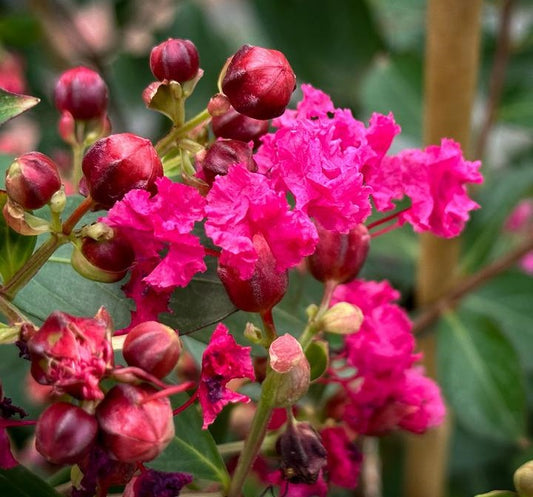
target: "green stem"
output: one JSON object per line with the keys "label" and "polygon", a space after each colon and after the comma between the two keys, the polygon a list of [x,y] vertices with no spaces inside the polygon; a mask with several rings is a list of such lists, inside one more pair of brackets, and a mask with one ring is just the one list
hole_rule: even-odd
{"label": "green stem", "polygon": [[77,191],[78,186],[81,179],[83,175],[82,168],[82,161],[84,149],[83,143],[76,143],[72,145],[72,153],[73,159],[71,175],[71,179],[73,188]]}
{"label": "green stem", "polygon": [[173,126],[168,134],[157,143],[155,147],[160,157],[164,156],[171,150],[177,139],[184,137],[191,131],[198,126],[210,119],[210,113],[205,109],[199,113],[181,126]]}
{"label": "green stem", "polygon": [[253,419],[249,434],[244,443],[243,449],[238,461],[228,492],[228,497],[239,497],[242,491],[243,485],[261,447],[266,434],[268,423],[273,409],[271,399],[273,399],[275,394],[276,382],[271,381],[272,375],[267,374],[267,377],[263,383],[262,393]]}
{"label": "green stem", "polygon": [[23,267],[18,270],[4,287],[0,291],[7,299],[12,300],[18,291],[26,285],[37,273],[59,246],[68,242],[65,237],[52,234],[50,238],[41,245],[26,262]]}
{"label": "green stem", "polygon": [[320,305],[315,315],[309,320],[307,325],[300,337],[299,341],[304,351],[310,344],[315,335],[321,331],[320,327],[321,319],[329,307],[333,293],[337,285],[337,282],[330,280],[325,283],[323,297]]}

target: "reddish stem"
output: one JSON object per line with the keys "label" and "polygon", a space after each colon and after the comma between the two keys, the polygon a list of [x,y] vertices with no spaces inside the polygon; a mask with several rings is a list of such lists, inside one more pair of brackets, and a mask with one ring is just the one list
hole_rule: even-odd
{"label": "reddish stem", "polygon": [[377,220],[371,223],[367,226],[367,229],[370,230],[377,226],[378,226],[398,217],[401,214],[408,211],[411,207],[407,207],[390,215],[383,218]]}
{"label": "reddish stem", "polygon": [[382,235],[394,230],[400,227],[399,223],[397,222],[384,228],[371,234],[371,238],[375,238]]}
{"label": "reddish stem", "polygon": [[189,399],[181,406],[177,408],[173,411],[173,416],[177,415],[182,412],[195,402],[199,395],[199,393],[198,388]]}
{"label": "reddish stem", "polygon": [[88,195],[77,207],[70,216],[63,224],[62,232],[66,235],[70,235],[70,234],[79,220],[96,204],[90,195]]}
{"label": "reddish stem", "polygon": [[164,397],[168,397],[168,396],[176,394],[181,393],[197,385],[193,382],[187,382],[180,385],[176,385],[170,386],[153,394],[153,395],[148,396],[142,400],[141,404]]}
{"label": "reddish stem", "polygon": [[218,250],[208,248],[204,247],[204,248],[206,255],[209,255],[218,258],[220,257],[220,251]]}

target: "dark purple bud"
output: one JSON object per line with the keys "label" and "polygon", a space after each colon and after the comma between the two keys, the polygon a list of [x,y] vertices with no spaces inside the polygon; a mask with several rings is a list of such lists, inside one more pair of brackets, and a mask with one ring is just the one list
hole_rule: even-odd
{"label": "dark purple bud", "polygon": [[165,472],[149,469],[142,472],[138,477],[134,477],[126,487],[124,491],[123,497],[177,497],[184,486],[192,482],[193,476],[186,473],[172,472]]}

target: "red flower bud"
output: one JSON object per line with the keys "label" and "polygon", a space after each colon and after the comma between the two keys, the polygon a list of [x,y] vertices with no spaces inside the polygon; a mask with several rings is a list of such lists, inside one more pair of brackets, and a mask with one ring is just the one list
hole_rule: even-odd
{"label": "red flower bud", "polygon": [[296,78],[288,61],[281,52],[266,48],[244,45],[233,56],[226,70],[222,83],[222,90],[228,97],[233,107],[239,112],[247,116],[257,119],[270,119],[281,115],[284,111],[289,102],[291,95],[295,88]]}
{"label": "red flower bud", "polygon": [[268,132],[269,124],[269,120],[260,120],[249,117],[239,113],[231,106],[230,109],[221,115],[214,115],[212,118],[212,129],[215,136],[221,138],[225,138],[238,140],[246,142],[253,140],[256,147],[259,143],[259,138]]}
{"label": "red flower bud", "polygon": [[206,180],[211,186],[217,175],[226,175],[230,167],[235,164],[243,163],[250,172],[257,172],[257,165],[253,157],[253,151],[247,143],[237,140],[225,139],[220,139],[213,143],[207,150],[201,162],[201,166]]}
{"label": "red flower bud", "polygon": [[122,199],[127,192],[135,188],[144,189],[151,191],[155,190],[155,180],[163,175],[163,167],[156,151],[149,140],[129,133],[111,135],[96,141],[83,158],[82,167],[88,190],[94,200],[104,208],[109,208],[118,200]]}
{"label": "red flower bud", "polygon": [[119,231],[115,231],[113,238],[100,240],[87,237],[83,239],[81,249],[75,249],[72,255],[71,263],[74,269],[83,276],[96,281],[107,282],[114,282],[118,281],[124,277],[128,269],[132,266],[135,255],[133,249],[128,241]]}
{"label": "red flower bud", "polygon": [[176,365],[181,352],[181,343],[176,332],[171,328],[155,321],[148,321],[140,324],[131,329],[127,335],[123,347],[123,355],[128,365],[138,367],[159,378],[162,378],[169,374]]}
{"label": "red flower bud", "polygon": [[364,263],[369,249],[370,236],[365,225],[361,224],[356,227],[346,234],[326,230],[317,223],[317,229],[319,237],[319,242],[313,255],[307,257],[307,265],[312,275],[318,280],[322,282],[332,280],[338,283],[345,283],[352,280],[356,277]]}
{"label": "red flower bud", "polygon": [[106,113],[108,96],[108,91],[105,83],[98,73],[86,67],[81,66],[68,70],[62,74],[56,84],[54,94],[55,105],[60,112],[69,111],[75,119],[80,120],[87,120],[97,118],[102,116]]}
{"label": "red flower bud", "polygon": [[57,166],[53,160],[47,156],[39,152],[30,152],[21,156],[14,161],[6,172],[5,184],[7,193],[10,199],[17,203],[27,210],[36,209],[42,207],[48,203],[54,193],[60,189],[61,185],[61,180]]}
{"label": "red flower bud", "polygon": [[237,271],[231,267],[219,265],[218,274],[227,292],[230,299],[237,308],[249,312],[263,312],[272,309],[285,295],[288,285],[288,276],[287,271],[281,272],[276,271],[276,262],[268,245],[262,236],[256,235],[253,239],[254,247],[259,257],[256,263],[254,272],[251,278],[247,280],[240,279]]}
{"label": "red flower bud", "polygon": [[146,384],[141,385],[119,384],[111,389],[96,409],[96,416],[103,435],[103,443],[113,457],[122,462],[143,462],[151,460],[158,456],[170,442],[174,435],[174,428],[172,410],[169,399],[165,397],[149,399],[158,390]]}
{"label": "red flower bud", "polygon": [[81,408],[72,404],[64,402],[59,402],[51,405],[40,415],[36,425],[35,439],[36,449],[50,462],[57,464],[76,464],[87,455],[96,437],[98,426],[95,417],[91,415]]}
{"label": "red flower bud", "polygon": [[197,50],[194,44],[190,40],[184,39],[169,39],[154,47],[151,52],[150,57],[150,68],[155,77],[160,81],[167,80],[173,80],[182,83],[193,79],[197,74],[199,67],[199,58]]}

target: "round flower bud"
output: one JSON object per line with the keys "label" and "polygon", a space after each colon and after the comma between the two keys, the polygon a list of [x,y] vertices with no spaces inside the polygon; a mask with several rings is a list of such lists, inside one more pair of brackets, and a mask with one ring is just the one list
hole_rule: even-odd
{"label": "round flower bud", "polygon": [[288,287],[288,271],[278,272],[276,268],[276,262],[268,245],[262,236],[254,236],[253,244],[258,256],[253,275],[248,281],[240,279],[238,272],[230,266],[219,265],[218,274],[227,292],[230,299],[238,309],[248,312],[262,312],[272,309],[284,296]]}
{"label": "round flower bud", "polygon": [[296,77],[286,57],[280,51],[248,45],[243,45],[234,55],[229,63],[222,81],[222,90],[228,97],[232,106],[239,112],[249,117],[257,119],[270,119],[281,115],[288,104],[296,83]]}
{"label": "round flower bud", "polygon": [[39,152],[29,152],[17,158],[11,165],[6,173],[5,185],[7,193],[10,199],[28,210],[37,209],[47,204],[50,200],[53,194],[61,188],[61,180],[57,166],[53,160],[47,156]]}
{"label": "round flower bud", "polygon": [[106,395],[103,401],[97,406],[96,415],[102,434],[103,443],[112,456],[117,460],[123,462],[144,462],[152,460],[159,455],[170,442],[174,436],[173,416],[170,402],[167,397],[150,398],[158,391],[151,386],[146,384],[139,385],[119,384],[112,388]]}
{"label": "round flower bud", "polygon": [[116,230],[112,239],[95,240],[89,237],[84,238],[80,248],[76,247],[72,255],[71,262],[74,269],[83,276],[91,280],[109,283],[119,281],[124,277],[134,261],[134,251],[127,239]]}
{"label": "round flower bud", "polygon": [[149,140],[129,133],[111,135],[96,141],[83,158],[82,167],[88,190],[94,200],[103,208],[109,208],[118,200],[122,199],[127,192],[135,188],[155,191],[155,180],[163,175],[163,167],[156,151]]}
{"label": "round flower bud", "polygon": [[370,237],[368,230],[362,223],[346,234],[326,230],[321,225],[317,224],[317,231],[319,236],[319,240],[314,254],[307,258],[307,265],[312,275],[318,280],[322,282],[330,280],[335,281],[340,284],[353,280],[359,272],[365,261],[369,249]]}
{"label": "round flower bud", "polygon": [[513,479],[514,485],[519,497],[533,497],[533,461],[528,461],[517,469],[513,475]]}
{"label": "round flower bud", "polygon": [[226,175],[230,167],[235,164],[243,163],[250,172],[257,172],[257,165],[253,157],[253,151],[247,143],[238,140],[226,139],[220,139],[213,143],[207,150],[201,162],[201,166],[207,183],[211,185],[218,175]]}
{"label": "round flower bud", "polygon": [[54,92],[54,98],[57,109],[62,112],[68,111],[76,120],[87,120],[101,117],[106,113],[108,96],[108,91],[105,83],[98,73],[86,67],[81,66],[68,70],[62,74],[56,84]]}
{"label": "round flower bud", "polygon": [[59,402],[51,405],[41,414],[36,424],[35,441],[37,451],[50,462],[57,464],[75,464],[86,456],[96,438],[98,425],[95,417],[91,415],[81,408],[72,404],[64,402]]}
{"label": "round flower bud", "polygon": [[338,302],[329,309],[323,316],[320,323],[323,330],[327,332],[338,334],[351,334],[359,331],[364,318],[364,316],[360,308],[346,302]]}
{"label": "round flower bud", "polygon": [[160,81],[167,80],[172,80],[181,83],[191,80],[196,76],[199,68],[199,58],[197,50],[194,44],[190,40],[184,39],[169,39],[154,47],[151,52],[150,57],[150,68],[155,77]]}
{"label": "round flower bud", "polygon": [[268,132],[269,124],[269,120],[260,120],[249,117],[239,113],[231,106],[226,112],[218,115],[213,115],[211,123],[213,132],[216,137],[239,140],[245,142],[253,141],[256,146],[259,144],[259,138]]}
{"label": "round flower bud", "polygon": [[181,352],[181,343],[176,332],[171,328],[161,323],[154,321],[148,321],[140,324],[131,329],[127,335],[122,350],[123,355],[128,365],[138,367],[158,378],[162,378],[171,372],[176,365]]}

